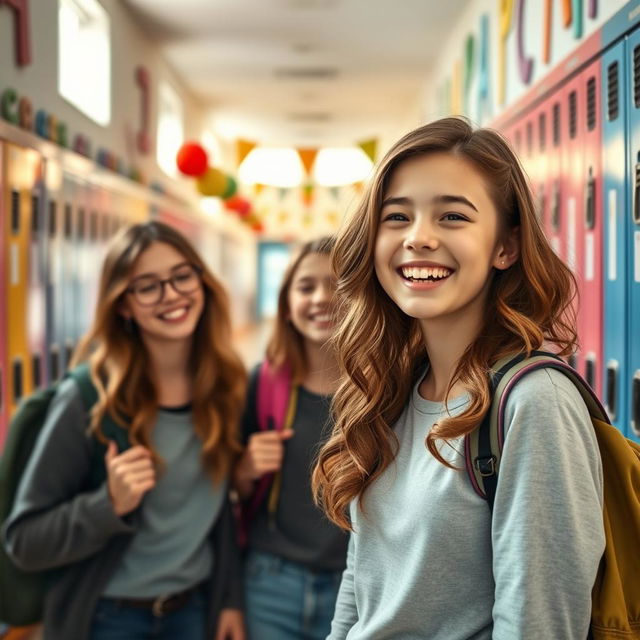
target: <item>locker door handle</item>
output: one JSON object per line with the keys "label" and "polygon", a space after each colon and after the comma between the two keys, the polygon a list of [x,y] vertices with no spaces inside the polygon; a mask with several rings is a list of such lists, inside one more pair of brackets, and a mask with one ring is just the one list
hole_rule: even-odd
{"label": "locker door handle", "polygon": [[635,171],[634,201],[633,206],[633,219],[636,224],[640,224],[640,164],[636,164]]}
{"label": "locker door handle", "polygon": [[617,417],[617,397],[618,375],[618,363],[612,360],[607,364],[606,375],[606,385],[605,408],[611,420],[615,421]]}
{"label": "locker door handle", "polygon": [[16,358],[13,363],[13,385],[14,395],[13,400],[16,405],[21,399],[23,395],[23,364],[21,358]]}
{"label": "locker door handle", "polygon": [[593,229],[595,226],[595,179],[593,176],[593,172],[592,167],[589,167],[589,175],[586,188],[585,222],[587,229]]}
{"label": "locker door handle", "polygon": [[555,181],[553,186],[552,203],[551,221],[552,227],[555,232],[558,232],[560,227],[560,191],[558,181]]}
{"label": "locker door handle", "polygon": [[640,369],[635,374],[632,383],[632,392],[631,415],[631,427],[635,434],[640,436]]}
{"label": "locker door handle", "polygon": [[595,382],[596,360],[595,356],[591,355],[585,359],[585,380],[593,390]]}

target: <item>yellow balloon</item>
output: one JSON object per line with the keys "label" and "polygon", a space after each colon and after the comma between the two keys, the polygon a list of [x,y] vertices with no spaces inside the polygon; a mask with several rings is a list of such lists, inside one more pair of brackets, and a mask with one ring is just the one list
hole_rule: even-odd
{"label": "yellow balloon", "polygon": [[227,176],[222,172],[214,168],[209,167],[206,172],[197,178],[196,182],[199,193],[205,196],[221,196],[225,191],[227,187]]}

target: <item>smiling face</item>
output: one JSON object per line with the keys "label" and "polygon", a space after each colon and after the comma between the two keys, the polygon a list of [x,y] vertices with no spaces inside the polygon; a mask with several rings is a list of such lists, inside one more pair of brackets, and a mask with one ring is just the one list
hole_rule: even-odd
{"label": "smiling face", "polygon": [[506,243],[502,242],[498,214],[487,190],[484,178],[470,162],[451,153],[435,152],[405,160],[395,168],[384,196],[376,240],[374,261],[376,275],[383,289],[405,314],[423,321],[444,321],[450,326],[459,318],[481,320],[492,269],[507,269],[517,259],[517,245],[512,239]]}
{"label": "smiling face", "polygon": [[[171,245],[161,242],[155,242],[139,256],[130,275],[129,289],[136,289],[137,295],[130,291],[126,293],[121,309],[122,315],[135,321],[145,342],[149,345],[160,345],[170,342],[191,340],[204,306],[204,292],[198,274],[194,275],[192,268],[182,254]],[[179,293],[171,283],[165,282],[162,286],[162,298],[148,305],[150,293],[159,280],[164,280],[170,278],[180,288],[190,293]]]}
{"label": "smiling face", "polygon": [[335,291],[335,280],[333,275],[329,256],[316,253],[310,253],[301,260],[292,279],[288,294],[289,320],[305,340],[317,345],[323,345],[332,334],[334,325],[332,318],[332,302]]}

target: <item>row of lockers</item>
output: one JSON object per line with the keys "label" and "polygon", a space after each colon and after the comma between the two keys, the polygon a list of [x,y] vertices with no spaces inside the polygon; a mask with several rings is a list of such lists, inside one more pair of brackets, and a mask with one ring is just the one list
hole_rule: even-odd
{"label": "row of lockers", "polygon": [[573,269],[578,281],[579,301],[577,320],[580,348],[574,359],[574,364],[600,396],[616,426],[629,437],[640,440],[640,201],[640,28],[613,42],[553,90],[527,108],[504,128],[504,133],[513,143],[529,176],[537,201],[541,223],[555,251]]}
{"label": "row of lockers", "polygon": [[92,174],[44,157],[37,150],[0,140],[0,285],[0,449],[9,419],[24,396],[58,378],[66,368],[79,338],[88,329],[93,311],[101,264],[106,243],[121,226],[154,217],[179,225],[183,231],[189,231],[189,216],[178,216],[172,209],[162,210],[139,190],[121,189],[92,179]]}

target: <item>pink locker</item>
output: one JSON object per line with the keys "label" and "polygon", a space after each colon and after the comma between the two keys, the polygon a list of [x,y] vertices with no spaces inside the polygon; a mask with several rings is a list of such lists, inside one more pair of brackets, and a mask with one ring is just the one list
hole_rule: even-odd
{"label": "pink locker", "polygon": [[602,137],[601,78],[600,59],[581,72],[579,79],[582,91],[583,109],[582,132],[582,168],[581,191],[582,201],[581,214],[578,220],[578,245],[581,249],[581,260],[579,267],[581,290],[580,311],[581,373],[600,397],[602,397],[603,307],[603,238],[602,161]]}

